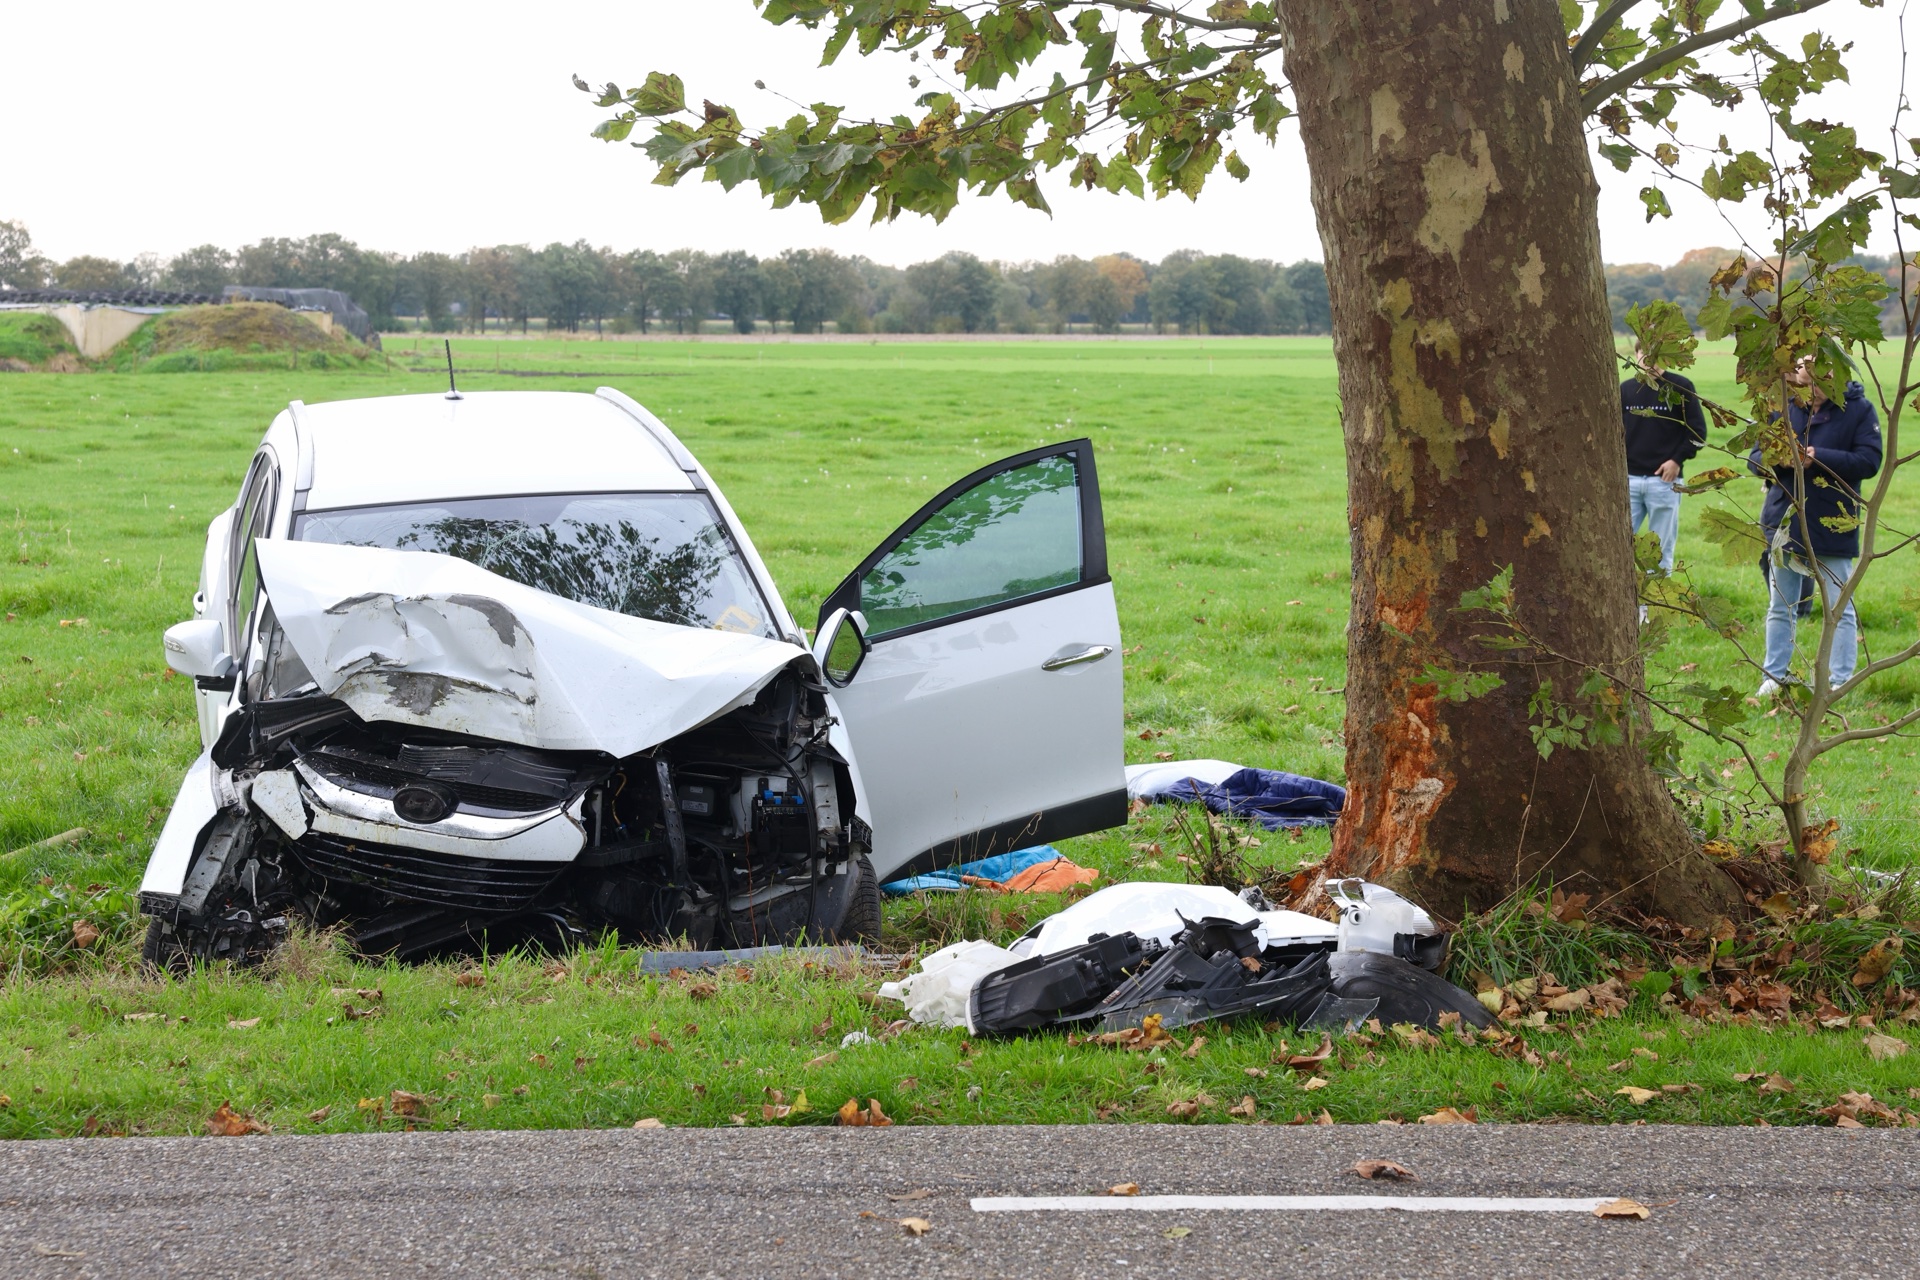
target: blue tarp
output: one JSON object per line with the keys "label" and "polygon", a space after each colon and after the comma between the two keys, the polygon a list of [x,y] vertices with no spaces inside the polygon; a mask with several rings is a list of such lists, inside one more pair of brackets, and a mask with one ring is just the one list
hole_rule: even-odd
{"label": "blue tarp", "polygon": [[1031,866],[1058,859],[1063,856],[1052,846],[1044,845],[1015,851],[968,863],[960,864],[922,875],[883,884],[880,889],[887,895],[904,895],[922,891],[958,891],[964,887],[962,876],[1004,882]]}
{"label": "blue tarp", "polygon": [[1248,767],[1232,774],[1216,785],[1190,779],[1180,780],[1149,799],[1180,803],[1203,803],[1212,812],[1255,821],[1267,829],[1332,825],[1344,806],[1347,791],[1339,785],[1287,772]]}

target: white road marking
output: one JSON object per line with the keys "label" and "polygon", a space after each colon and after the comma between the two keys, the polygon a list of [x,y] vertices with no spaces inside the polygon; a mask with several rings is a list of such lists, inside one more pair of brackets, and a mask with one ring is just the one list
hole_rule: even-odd
{"label": "white road marking", "polygon": [[1131,1197],[1117,1196],[976,1197],[969,1202],[975,1212],[1149,1212],[1222,1210],[1229,1211],[1344,1211],[1589,1213],[1614,1197],[1562,1198],[1347,1195],[1250,1196],[1246,1195],[1144,1195]]}

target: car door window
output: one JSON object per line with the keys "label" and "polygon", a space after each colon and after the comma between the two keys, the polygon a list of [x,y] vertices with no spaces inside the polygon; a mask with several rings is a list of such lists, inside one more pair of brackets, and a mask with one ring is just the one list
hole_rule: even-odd
{"label": "car door window", "polygon": [[1071,452],[1036,458],[966,483],[922,512],[859,576],[859,608],[866,617],[869,635],[877,638],[1081,584],[1086,565],[1082,495],[1077,457]]}
{"label": "car door window", "polygon": [[240,513],[235,525],[233,592],[228,614],[229,630],[236,658],[243,659],[249,637],[247,632],[260,590],[255,539],[266,535],[275,503],[277,472],[271,460],[263,455],[256,462],[247,487],[243,494]]}

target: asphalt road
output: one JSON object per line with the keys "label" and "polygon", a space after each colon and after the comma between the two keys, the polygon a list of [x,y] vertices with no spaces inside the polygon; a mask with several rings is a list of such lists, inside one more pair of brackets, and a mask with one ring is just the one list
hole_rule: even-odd
{"label": "asphalt road", "polygon": [[[83,1140],[0,1144],[0,1275],[11,1277],[610,1276],[739,1277],[1261,1277],[1580,1276],[1920,1276],[1920,1131],[1449,1126],[1445,1127],[1185,1127],[770,1129]],[[1583,1213],[1226,1212],[980,1213],[969,1207],[973,1196],[1085,1195],[1128,1180],[1148,1194],[1383,1194],[1399,1196],[1629,1196],[1654,1207],[1650,1221],[1603,1221]],[[1399,1186],[1361,1182],[1348,1170],[1362,1158],[1397,1159],[1421,1178]],[[892,1219],[923,1216],[932,1228],[913,1238]],[[887,1196],[925,1187],[931,1196],[893,1203]]]}

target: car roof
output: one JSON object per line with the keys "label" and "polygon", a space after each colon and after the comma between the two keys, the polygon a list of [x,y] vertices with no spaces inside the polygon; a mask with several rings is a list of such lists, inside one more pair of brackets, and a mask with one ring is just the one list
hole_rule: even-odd
{"label": "car roof", "polygon": [[508,494],[628,491],[691,491],[696,485],[663,444],[636,415],[609,399],[583,392],[464,392],[458,400],[442,394],[385,396],[296,406],[300,435],[311,442],[312,470],[307,510]]}

